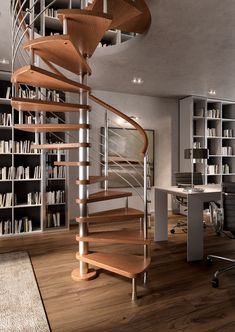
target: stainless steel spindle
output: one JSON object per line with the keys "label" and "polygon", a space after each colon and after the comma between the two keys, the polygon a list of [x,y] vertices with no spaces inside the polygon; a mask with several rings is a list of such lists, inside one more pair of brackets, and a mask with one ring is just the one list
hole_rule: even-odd
{"label": "stainless steel spindle", "polygon": [[[109,142],[108,123],[108,119],[107,110],[105,110],[105,118],[104,141],[104,165],[105,163],[104,170],[104,174],[107,178],[108,175],[109,169],[109,164],[108,147]],[[108,189],[108,180],[105,180],[105,191],[109,190]]]}

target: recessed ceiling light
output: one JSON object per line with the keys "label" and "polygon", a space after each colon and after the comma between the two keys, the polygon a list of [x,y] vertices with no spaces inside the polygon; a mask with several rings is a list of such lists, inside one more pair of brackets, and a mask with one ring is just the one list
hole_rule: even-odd
{"label": "recessed ceiling light", "polygon": [[211,88],[208,92],[209,95],[216,95],[216,90],[212,89]]}
{"label": "recessed ceiling light", "polygon": [[5,58],[1,58],[3,59],[0,59],[0,63],[3,64],[9,64],[9,60]]}
{"label": "recessed ceiling light", "polygon": [[144,82],[142,78],[140,77],[134,77],[131,82],[134,84],[143,84]]}

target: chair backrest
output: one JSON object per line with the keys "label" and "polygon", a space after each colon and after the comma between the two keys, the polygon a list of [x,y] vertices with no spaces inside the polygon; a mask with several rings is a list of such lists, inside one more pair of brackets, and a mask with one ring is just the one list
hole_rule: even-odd
{"label": "chair backrest", "polygon": [[[179,173],[175,173],[175,179],[176,185],[183,184],[191,184],[191,180],[192,174],[191,172],[177,172]],[[193,175],[193,184],[196,185],[201,185],[203,184],[202,173],[198,172],[194,172]]]}
{"label": "chair backrest", "polygon": [[224,222],[223,229],[226,231],[230,231],[234,236],[235,234],[235,182],[231,182],[233,183],[223,183],[222,186],[222,203],[224,218]]}

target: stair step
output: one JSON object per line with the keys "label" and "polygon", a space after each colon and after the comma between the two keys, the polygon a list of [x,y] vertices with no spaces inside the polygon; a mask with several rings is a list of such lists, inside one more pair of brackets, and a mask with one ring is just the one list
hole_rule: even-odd
{"label": "stair step", "polygon": [[89,105],[85,105],[59,102],[47,101],[25,98],[12,98],[11,103],[12,107],[18,111],[42,112],[78,112],[81,110],[89,110],[90,112],[90,107]]}
{"label": "stair step", "polygon": [[76,240],[79,241],[88,242],[103,243],[122,244],[126,244],[141,245],[150,244],[150,239],[146,240],[144,240],[143,234],[138,230],[134,230],[125,229],[121,230],[112,231],[98,232],[92,232],[87,236],[80,237],[79,235],[76,236]]}
{"label": "stair step", "polygon": [[[109,0],[108,3],[108,14],[110,14],[113,18],[112,22],[110,26],[110,29],[119,29],[120,26],[125,23],[132,20],[135,17],[140,15],[141,11],[137,8],[134,5],[132,0]],[[94,0],[92,4],[90,5],[88,9],[93,11],[93,10],[97,12],[102,12],[103,10],[103,0]]]}
{"label": "stair step", "polygon": [[139,33],[141,34],[145,32],[149,28],[151,21],[151,15],[148,7],[145,2],[146,1],[140,0],[134,0],[136,1],[132,1],[132,5],[140,11],[142,13],[139,15],[134,17],[130,20],[128,20],[120,25],[118,28],[119,29],[123,31],[130,32]]}
{"label": "stair step", "polygon": [[127,197],[132,196],[132,193],[128,192],[107,191],[106,191],[101,191],[88,195],[90,196],[86,199],[81,199],[77,198],[76,201],[76,203],[80,204],[81,203],[88,203],[101,201],[114,199],[119,198]]}
{"label": "stair step", "polygon": [[131,255],[126,255],[111,253],[91,253],[86,255],[80,256],[78,252],[75,257],[79,260],[98,267],[115,273],[129,278],[135,278],[146,270],[150,264],[151,260],[150,258],[144,258],[143,256]]}
{"label": "stair step", "polygon": [[63,23],[63,19],[66,18],[68,26],[68,32],[73,41],[78,48],[82,55],[90,57],[93,53],[101,40],[104,34],[109,28],[113,18],[109,15],[101,13],[102,11],[98,12],[86,10],[72,9],[62,9],[57,12],[58,17]]}
{"label": "stair step", "polygon": [[17,129],[24,131],[31,132],[59,132],[72,131],[76,131],[82,128],[86,128],[89,129],[90,127],[90,125],[86,124],[16,124],[14,127]]}
{"label": "stair step", "polygon": [[71,161],[55,161],[53,164],[56,166],[89,166],[90,164],[89,162],[85,162]]}
{"label": "stair step", "polygon": [[31,149],[48,150],[65,150],[76,149],[80,147],[90,147],[90,144],[88,143],[53,143],[51,144],[35,144],[31,145]]}
{"label": "stair step", "polygon": [[12,82],[17,84],[18,83],[25,84],[36,87],[42,87],[54,90],[60,90],[64,91],[75,92],[90,91],[90,88],[87,86],[73,81],[64,77],[45,70],[32,65],[28,65],[23,67],[22,67],[15,71],[12,76]]}
{"label": "stair step", "polygon": [[136,219],[141,218],[143,218],[144,214],[143,211],[132,208],[118,208],[120,209],[115,209],[103,211],[91,214],[87,217],[80,217],[76,218],[76,221],[81,223],[82,222],[103,222],[124,221]]}
{"label": "stair step", "polygon": [[[74,44],[69,35],[53,35],[34,39],[34,40],[27,42],[24,46],[25,49],[33,49],[36,54],[47,61],[51,62],[76,74],[91,74],[91,69],[75,44]],[[78,30],[76,32],[78,35]]]}
{"label": "stair step", "polygon": [[77,179],[76,182],[77,185],[86,184],[91,184],[104,181],[109,179],[109,177],[107,176],[91,176],[90,175],[89,180],[81,180]]}

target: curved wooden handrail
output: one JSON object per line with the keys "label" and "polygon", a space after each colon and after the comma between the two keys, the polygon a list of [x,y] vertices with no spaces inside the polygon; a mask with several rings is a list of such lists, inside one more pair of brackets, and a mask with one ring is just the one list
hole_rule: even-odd
{"label": "curved wooden handrail", "polygon": [[89,96],[91,100],[102,106],[113,113],[119,116],[125,120],[133,126],[140,134],[143,140],[143,146],[141,152],[144,156],[146,154],[148,147],[148,138],[144,130],[139,124],[129,117],[123,113],[112,106],[108,104],[100,99],[91,94]]}

